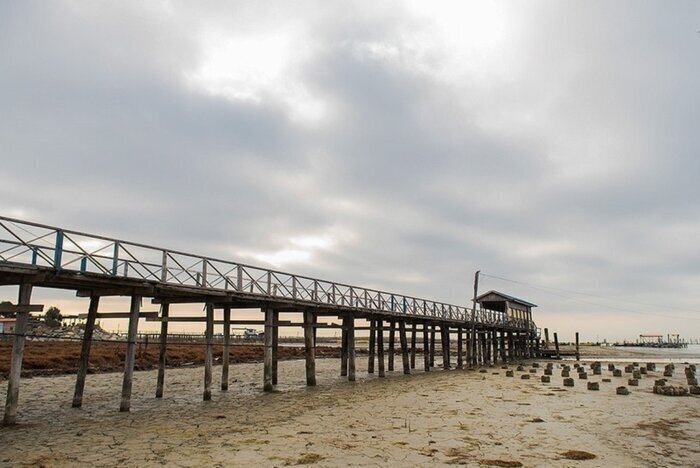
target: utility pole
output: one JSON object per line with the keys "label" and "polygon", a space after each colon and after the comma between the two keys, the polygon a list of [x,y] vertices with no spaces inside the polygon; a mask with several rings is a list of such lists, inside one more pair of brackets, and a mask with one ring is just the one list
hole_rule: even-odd
{"label": "utility pole", "polygon": [[476,316],[476,309],[478,290],[478,286],[480,270],[475,273],[474,283],[473,306],[471,318],[471,334],[470,345],[472,349],[471,354],[472,365],[475,366],[477,361],[476,356],[476,328],[475,324]]}

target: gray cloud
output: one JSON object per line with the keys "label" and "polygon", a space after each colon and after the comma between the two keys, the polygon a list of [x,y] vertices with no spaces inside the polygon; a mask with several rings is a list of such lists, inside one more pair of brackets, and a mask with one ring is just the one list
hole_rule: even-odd
{"label": "gray cloud", "polygon": [[[700,228],[698,175],[700,118],[698,4],[622,3],[497,4],[507,18],[503,39],[483,45],[470,44],[473,12],[456,12],[447,24],[417,12],[408,4],[265,3],[145,4],[4,2],[0,9],[0,212],[42,222],[255,263],[288,257],[281,269],[460,303],[469,298],[473,271],[480,269],[531,284],[602,295],[590,302],[646,313],[644,326],[699,337],[696,284],[700,276],[700,253],[694,243]],[[630,329],[618,318],[638,315],[571,300],[523,285],[484,278],[483,288],[505,289],[540,304],[548,326],[567,332],[604,330],[612,337],[631,337],[646,330]],[[202,89],[193,78],[210,56],[207,34],[231,35],[232,52],[224,48],[223,90]],[[278,58],[288,65],[268,76],[255,70],[257,59],[273,63],[265,38],[291,43]],[[294,107],[317,103],[325,110],[319,121],[299,121]],[[258,54],[234,48],[247,36],[261,43]],[[231,97],[242,81],[253,88],[253,98]],[[665,318],[662,306],[675,308],[674,315],[692,317],[687,321]],[[243,81],[226,76],[253,67]],[[622,304],[619,299],[634,299],[650,306]]]}

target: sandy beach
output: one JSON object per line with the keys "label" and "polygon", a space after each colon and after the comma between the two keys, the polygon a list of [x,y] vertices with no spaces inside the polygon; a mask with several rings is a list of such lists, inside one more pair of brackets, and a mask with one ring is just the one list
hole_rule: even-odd
{"label": "sandy beach", "polygon": [[[644,377],[628,396],[615,395],[615,387],[626,384],[629,374],[614,378],[604,365],[602,376],[589,375],[589,381],[600,381],[600,391],[587,391],[586,380],[576,380],[573,388],[563,386],[558,363],[554,364],[552,383],[540,383],[543,367],[530,374],[531,362],[512,378],[499,366],[479,370],[419,371],[408,377],[396,370],[383,379],[366,375],[366,359],[359,359],[358,382],[350,383],[338,376],[339,359],[322,359],[317,361],[319,384],[315,389],[304,386],[304,364],[302,360],[281,361],[279,390],[268,395],[261,391],[261,364],[239,364],[232,366],[232,382],[229,392],[215,391],[212,402],[201,402],[203,368],[168,369],[164,399],[154,399],[156,371],[136,372],[131,413],[118,413],[121,373],[88,375],[83,409],[72,409],[70,405],[75,376],[70,375],[22,379],[19,426],[0,429],[0,465],[5,466],[252,466],[314,465],[319,466],[406,466],[462,464],[473,466],[700,466],[700,396],[668,397],[651,393],[654,380],[662,375],[662,367]],[[596,457],[580,462],[565,457],[568,451],[585,451]],[[679,364],[669,384],[685,384],[683,366]],[[3,382],[0,391],[4,396],[7,385]],[[600,378],[612,378],[608,384]]]}

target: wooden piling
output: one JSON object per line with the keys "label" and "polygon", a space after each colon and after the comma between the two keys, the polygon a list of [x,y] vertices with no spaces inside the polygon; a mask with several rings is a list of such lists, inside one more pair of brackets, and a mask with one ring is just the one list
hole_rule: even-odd
{"label": "wooden piling", "polygon": [[580,360],[579,338],[579,332],[576,332],[575,335],[575,346],[576,356],[575,356],[577,361]]}
{"label": "wooden piling", "polygon": [[274,387],[272,383],[273,340],[274,316],[274,312],[272,308],[268,307],[265,310],[264,346],[264,382],[263,389],[265,392],[269,392],[273,391]]}
{"label": "wooden piling", "polygon": [[462,327],[458,327],[457,330],[457,368],[462,370],[463,366],[463,340]]}
{"label": "wooden piling", "polygon": [[435,349],[435,325],[431,323],[430,328],[430,361],[429,363],[431,368],[434,367]]}
{"label": "wooden piling", "polygon": [[212,390],[211,392],[212,378],[213,354],[213,339],[214,317],[214,307],[212,303],[207,303],[205,308],[206,312],[205,339],[206,344],[205,349],[205,362],[204,383],[203,400],[207,401],[211,400]]}
{"label": "wooden piling", "polygon": [[389,337],[388,354],[388,371],[394,371],[395,349],[395,336],[396,322],[392,320],[390,323]]}
{"label": "wooden piling", "polygon": [[503,364],[506,364],[508,361],[508,359],[506,347],[506,333],[503,329],[500,332],[500,345],[501,359]]}
{"label": "wooden piling", "polygon": [[402,356],[403,374],[410,374],[410,364],[409,359],[408,344],[406,334],[406,330],[405,321],[401,320],[399,323],[399,334]]}
{"label": "wooden piling", "polygon": [[429,373],[430,369],[430,355],[429,336],[429,332],[427,323],[423,323],[423,345],[424,367],[424,371]]}
{"label": "wooden piling", "polygon": [[136,344],[138,329],[138,324],[141,301],[141,296],[133,295],[131,299],[127,341],[127,347],[125,359],[125,365],[122,389],[120,408],[121,413],[130,411],[131,393],[132,389],[133,375],[135,360]]}
{"label": "wooden piling", "polygon": [[508,357],[511,362],[515,359],[515,353],[514,344],[513,333],[509,331],[507,334],[508,353]]}
{"label": "wooden piling", "polygon": [[416,363],[415,365],[416,359],[416,346],[417,336],[416,338],[417,330],[417,325],[414,321],[412,324],[411,342],[410,369],[415,369]]}
{"label": "wooden piling", "polygon": [[[25,343],[25,335],[29,318],[29,311],[17,311],[16,318],[10,369],[8,380],[7,394],[3,424],[7,426],[15,425],[17,421],[17,412],[21,372],[23,361],[23,354]],[[19,287],[18,302],[18,306],[29,305],[31,300],[32,284],[21,284]]]}
{"label": "wooden piling", "polygon": [[94,329],[99,303],[99,296],[91,296],[81,346],[81,353],[78,368],[76,382],[72,404],[73,408],[81,408],[86,377],[89,365],[89,357]]}
{"label": "wooden piling", "polygon": [[273,313],[272,346],[272,385],[276,386],[278,382],[278,362],[279,334],[279,312],[275,310]]}
{"label": "wooden piling", "polygon": [[494,365],[498,364],[498,351],[499,347],[498,344],[497,333],[495,329],[490,331],[492,348],[492,361]]}
{"label": "wooden piling", "polygon": [[314,314],[309,311],[304,311],[304,332],[305,354],[306,380],[307,386],[316,386],[315,361],[315,346],[313,334]]}
{"label": "wooden piling", "polygon": [[222,362],[221,385],[221,391],[228,391],[229,381],[230,348],[230,327],[231,308],[228,304],[223,307],[223,349]]}
{"label": "wooden piling", "polygon": [[375,366],[376,340],[376,322],[374,319],[370,319],[369,343],[368,354],[368,373],[373,375]]}
{"label": "wooden piling", "polygon": [[383,326],[383,319],[377,319],[376,333],[378,366],[378,376],[381,378],[385,377],[384,347],[383,342],[383,335],[384,331]]}
{"label": "wooden piling", "polygon": [[443,365],[443,369],[450,369],[450,351],[449,328],[445,325],[443,323],[440,327],[441,335],[441,342]]}
{"label": "wooden piling", "polygon": [[560,351],[559,347],[558,336],[556,332],[555,331],[553,335],[554,339],[556,354],[556,359],[560,359]]}
{"label": "wooden piling", "polygon": [[544,328],[545,342],[545,346],[544,344],[545,349],[548,349],[549,347],[549,332],[548,328]]}
{"label": "wooden piling", "polygon": [[[164,379],[166,363],[168,327],[168,320],[162,320],[161,323],[159,341],[159,354],[158,367],[156,391],[156,398],[162,398],[164,389]],[[161,317],[167,319],[169,315],[169,303],[163,302],[161,306]]]}
{"label": "wooden piling", "polygon": [[480,332],[479,335],[479,339],[481,347],[481,363],[484,365],[488,364],[488,356],[487,352],[488,348],[486,342],[486,332]]}
{"label": "wooden piling", "polygon": [[347,353],[348,357],[348,381],[356,381],[356,365],[355,334],[354,317],[348,314],[347,327],[347,337],[348,349]]}
{"label": "wooden piling", "polygon": [[342,318],[341,341],[341,360],[340,377],[347,377],[348,367],[348,316],[344,315]]}

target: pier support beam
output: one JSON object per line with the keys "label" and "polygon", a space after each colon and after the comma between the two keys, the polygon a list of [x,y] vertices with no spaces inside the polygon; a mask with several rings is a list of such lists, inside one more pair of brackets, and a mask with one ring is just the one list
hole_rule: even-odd
{"label": "pier support beam", "polygon": [[402,319],[399,323],[399,333],[402,356],[403,374],[410,374],[410,367],[408,347],[405,322]]}
{"label": "pier support beam", "polygon": [[576,360],[579,361],[580,359],[579,340],[579,332],[576,332],[575,335],[575,344]]}
{"label": "pier support beam", "polygon": [[481,349],[482,363],[484,365],[488,365],[488,348],[486,340],[486,332],[481,332],[479,333]]}
{"label": "pier support beam", "polygon": [[263,389],[266,392],[271,392],[274,388],[272,381],[273,345],[273,339],[274,317],[275,313],[273,309],[268,306],[265,310],[264,346],[264,350]]}
{"label": "pier support beam", "polygon": [[368,355],[368,374],[373,374],[375,366],[376,340],[376,320],[370,318],[370,328],[368,342],[369,340]]}
{"label": "pier support beam", "polygon": [[341,341],[341,360],[340,377],[346,377],[348,373],[348,316],[344,315],[342,318]]}
{"label": "pier support beam", "polygon": [[127,347],[125,359],[125,366],[121,396],[120,411],[125,412],[130,411],[131,396],[135,358],[139,315],[141,303],[141,297],[134,294],[131,298],[129,323],[128,326]]}
{"label": "pier support beam", "polygon": [[305,354],[306,382],[307,386],[316,386],[315,358],[315,346],[313,328],[315,320],[313,313],[309,311],[304,311],[304,332]]}
{"label": "pier support beam", "polygon": [[428,324],[424,323],[422,328],[423,332],[423,346],[424,368],[425,373],[430,371],[430,356],[429,335]]}
{"label": "pier support beam", "polygon": [[560,359],[560,351],[559,347],[558,336],[556,332],[555,331],[553,335],[554,339],[556,355],[556,359]]}
{"label": "pier support beam", "polygon": [[347,352],[348,358],[348,381],[356,381],[356,361],[355,338],[355,331],[354,318],[352,315],[348,315],[347,320],[347,340],[348,348]]}
{"label": "pier support beam", "polygon": [[435,325],[431,323],[430,328],[430,360],[429,364],[431,368],[434,367],[435,349]]}
{"label": "pier support beam", "polygon": [[415,322],[412,325],[411,340],[411,344],[410,367],[411,369],[415,369],[416,363],[415,365],[416,359],[416,346],[417,336],[416,338],[417,330],[417,325]]}
{"label": "pier support beam", "polygon": [[211,400],[211,396],[213,356],[213,338],[214,316],[214,306],[210,303],[206,303],[206,315],[205,338],[206,343],[205,350],[205,367],[203,399],[205,401]]}
{"label": "pier support beam", "polygon": [[463,331],[462,327],[458,327],[457,330],[457,368],[462,370],[463,366]]}
{"label": "pier support beam", "polygon": [[388,371],[394,371],[395,357],[395,340],[396,322],[392,320],[390,323],[389,339],[388,352]]}
{"label": "pier support beam", "polygon": [[515,354],[513,336],[512,332],[507,332],[508,350],[508,357],[511,362],[515,359]]}
{"label": "pier support beam", "polygon": [[230,348],[230,328],[231,308],[229,305],[225,305],[223,309],[223,347],[222,362],[221,385],[221,391],[228,391],[229,381]]}
{"label": "pier support beam", "polygon": [[494,365],[498,364],[498,358],[499,344],[497,336],[497,332],[495,329],[490,332],[491,334],[492,349],[493,357],[493,363]]}
{"label": "pier support beam", "polygon": [[384,347],[383,340],[384,329],[383,328],[383,319],[378,319],[376,329],[377,352],[378,364],[378,376],[381,378],[385,377]]}
{"label": "pier support beam", "polygon": [[168,329],[169,303],[163,302],[161,306],[161,317],[165,319],[161,321],[161,327],[159,341],[159,352],[158,369],[156,391],[156,398],[162,398],[164,389],[164,379],[167,356],[167,343]]}
{"label": "pier support beam", "polygon": [[[20,382],[23,359],[23,354],[25,343],[25,335],[29,317],[29,312],[18,311],[16,315],[15,330],[8,383],[7,394],[3,424],[9,426],[16,424]],[[21,284],[19,287],[18,302],[18,306],[29,305],[31,300],[32,284]]]}
{"label": "pier support beam", "polygon": [[276,386],[278,382],[278,372],[279,350],[278,352],[279,344],[279,312],[274,310],[273,315],[272,344],[272,385]]}
{"label": "pier support beam", "polygon": [[80,408],[82,404],[83,395],[86,377],[89,365],[89,358],[95,324],[99,303],[99,296],[91,296],[88,311],[87,319],[85,325],[84,333],[81,345],[81,353],[79,362],[75,389],[72,403],[72,407],[76,408]]}
{"label": "pier support beam", "polygon": [[450,343],[449,328],[444,324],[440,325],[441,337],[441,342],[443,365],[443,369],[450,369]]}

